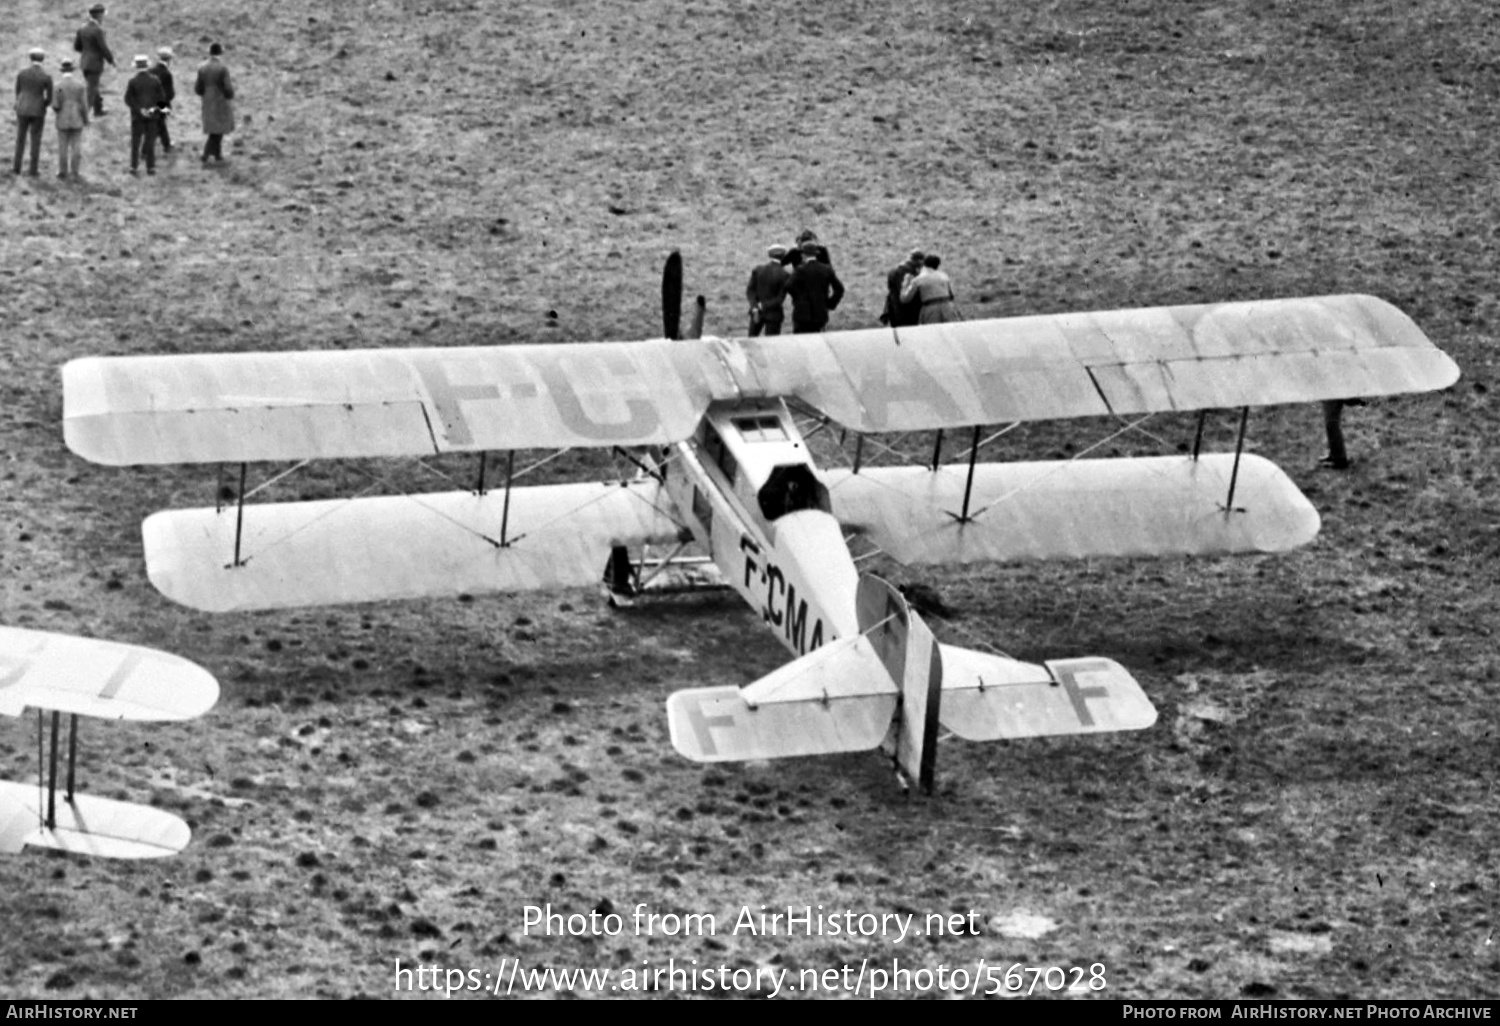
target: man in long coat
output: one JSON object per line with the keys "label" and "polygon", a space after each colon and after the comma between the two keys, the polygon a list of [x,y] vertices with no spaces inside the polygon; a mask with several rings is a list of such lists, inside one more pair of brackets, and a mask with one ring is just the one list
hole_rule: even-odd
{"label": "man in long coat", "polygon": [[203,129],[207,137],[201,160],[205,164],[212,156],[217,162],[223,162],[222,137],[234,130],[235,122],[232,102],[235,94],[228,69],[219,59],[224,50],[218,42],[211,44],[208,60],[198,70],[194,91],[202,100],[202,115]]}
{"label": "man in long coat", "polygon": [[41,66],[46,54],[41,49],[32,49],[29,54],[30,64],[17,76],[15,110],[17,121],[17,131],[13,169],[15,174],[21,174],[27,139],[30,139],[30,176],[38,176],[39,150],[46,115],[52,101],[53,85],[51,77]]}
{"label": "man in long coat", "polygon": [[53,109],[57,112],[55,121],[59,148],[59,164],[58,177],[78,176],[81,160],[81,142],[82,130],[88,123],[89,110],[86,85],[72,74],[74,67],[73,61],[64,59],[60,67],[62,74],[54,89]]}
{"label": "man in long coat", "polygon": [[102,23],[106,9],[105,5],[96,2],[89,10],[90,19],[75,35],[74,48],[80,55],[80,66],[87,84],[87,97],[91,111],[97,116],[104,114],[100,89],[100,82],[105,64],[115,66],[114,58],[107,44]]}

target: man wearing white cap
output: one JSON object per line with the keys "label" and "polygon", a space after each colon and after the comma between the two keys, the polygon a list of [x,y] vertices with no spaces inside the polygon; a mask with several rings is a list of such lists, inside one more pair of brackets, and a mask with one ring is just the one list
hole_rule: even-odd
{"label": "man wearing white cap", "polygon": [[52,100],[53,85],[51,77],[41,68],[46,54],[38,47],[29,51],[30,64],[17,76],[15,110],[17,117],[17,132],[13,172],[18,175],[22,173],[23,157],[28,136],[30,140],[30,175],[36,177],[38,173],[40,144],[46,115]]}
{"label": "man wearing white cap", "polygon": [[157,133],[163,154],[172,152],[172,143],[169,130],[169,121],[175,96],[174,80],[169,65],[174,56],[170,47],[160,47],[157,52],[157,63],[151,68],[151,72],[158,80],[161,85],[163,93],[160,116],[157,123]]}
{"label": "man wearing white cap", "polygon": [[52,107],[57,112],[56,125],[59,148],[59,178],[78,175],[81,161],[81,138],[83,129],[88,123],[89,109],[86,84],[73,75],[74,65],[73,60],[65,59],[60,64],[61,76],[56,85]]}
{"label": "man wearing white cap", "polygon": [[123,99],[131,114],[131,174],[138,174],[139,163],[144,155],[148,175],[155,175],[155,151],[156,129],[159,119],[159,108],[162,101],[162,88],[160,82],[148,71],[149,59],[144,54],[134,57],[135,73],[127,85]]}

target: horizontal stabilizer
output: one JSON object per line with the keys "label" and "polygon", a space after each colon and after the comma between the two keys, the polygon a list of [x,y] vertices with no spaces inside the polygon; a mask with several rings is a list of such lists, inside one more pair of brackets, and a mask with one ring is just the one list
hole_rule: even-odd
{"label": "horizontal stabilizer", "polygon": [[1231,512],[1224,508],[1235,466],[1233,455],[1215,454],[1193,459],[1187,456],[977,464],[968,501],[970,520],[960,524],[968,481],[967,465],[880,467],[826,472],[835,515],[846,526],[861,532],[897,560],[910,565],[951,562],[1046,560],[1067,558],[1262,553],[1283,551],[1311,542],[1321,526],[1317,511],[1288,477],[1270,461],[1248,453],[1240,459]]}
{"label": "horizontal stabilizer", "polygon": [[204,669],[181,657],[138,646],[18,628],[0,627],[0,714],[19,715],[27,707],[102,718],[156,721],[193,719],[201,715],[216,703],[220,691],[216,679]]}
{"label": "horizontal stabilizer", "polygon": [[1157,719],[1156,710],[1133,677],[1120,665],[1107,659],[1085,658],[1049,661],[1045,668],[971,650],[942,646],[944,685],[940,718],[942,725],[964,739],[978,741],[1133,730],[1151,727]]}
{"label": "horizontal stabilizer", "polygon": [[685,757],[702,762],[738,761],[859,751],[877,748],[886,737],[897,707],[897,690],[870,641],[862,635],[833,642],[782,667],[745,688],[726,686],[677,691],[666,701],[672,745]]}
{"label": "horizontal stabilizer", "polygon": [[43,823],[45,793],[35,785],[0,780],[0,852],[14,854],[27,845],[98,857],[132,859],[160,857],[179,853],[188,845],[192,833],[186,823],[175,815],[148,806],[77,794],[69,801],[58,795],[55,804],[55,826],[48,828]]}
{"label": "horizontal stabilizer", "polygon": [[[670,504],[655,479],[626,482],[534,486],[486,493],[460,492],[245,506],[241,525],[235,507],[160,512],[146,519],[143,530],[148,576],[157,589],[175,601],[204,611],[221,612],[597,585],[613,547],[676,542],[682,529],[669,516]],[[240,564],[234,566],[237,530]]]}

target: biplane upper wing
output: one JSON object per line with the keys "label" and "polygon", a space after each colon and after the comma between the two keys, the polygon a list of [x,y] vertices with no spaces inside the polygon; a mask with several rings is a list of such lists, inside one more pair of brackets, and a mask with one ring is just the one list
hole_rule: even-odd
{"label": "biplane upper wing", "polygon": [[1268,405],[1435,390],[1456,382],[1459,368],[1400,310],[1371,296],[1337,296],[1051,315],[748,340],[740,344],[760,395],[795,395],[846,427],[870,433],[1064,418]]}
{"label": "biplane upper wing", "polygon": [[[1185,456],[977,464],[969,492],[966,465],[878,467],[826,471],[835,516],[847,527],[860,531],[894,558],[907,564],[1126,556],[1192,555],[1278,552],[1306,544],[1316,536],[1321,522],[1315,509],[1281,470],[1263,457],[1245,454],[1238,465],[1232,512],[1224,507],[1235,470],[1233,454],[1212,454],[1195,459]],[[970,520],[961,522],[967,490]]]}
{"label": "biplane upper wing", "polygon": [[612,547],[677,542],[682,531],[654,478],[629,481],[536,486],[484,493],[461,492],[251,505],[242,510],[204,508],[156,513],[143,523],[148,576],[157,589],[179,603],[207,611],[248,610],[594,585],[600,581]]}
{"label": "biplane upper wing", "polygon": [[795,396],[856,431],[880,432],[1101,415],[1275,404],[1432,390],[1456,381],[1459,369],[1399,309],[1370,296],[1333,296],[1018,318],[751,339],[442,348],[84,358],[64,366],[64,434],[73,452],[104,464],[267,461],[547,447],[658,444],[687,438],[713,400]]}
{"label": "biplane upper wing", "polygon": [[208,671],[181,657],[139,646],[19,628],[0,627],[0,713],[19,716],[26,706],[101,718],[161,721],[193,719],[214,706],[220,691],[216,680]]}
{"label": "biplane upper wing", "polygon": [[449,452],[668,443],[690,436],[713,397],[734,394],[726,371],[702,348],[658,340],[653,342],[151,356],[78,359],[64,365],[64,435],[70,449],[95,462],[115,465],[428,455]]}

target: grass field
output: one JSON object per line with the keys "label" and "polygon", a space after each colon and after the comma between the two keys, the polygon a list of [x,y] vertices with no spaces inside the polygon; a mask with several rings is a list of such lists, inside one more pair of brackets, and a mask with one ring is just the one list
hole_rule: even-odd
{"label": "grass field", "polygon": [[[1071,981],[1103,964],[1109,998],[1500,998],[1497,885],[1497,414],[1493,401],[1500,21],[1491,9],[1452,1],[853,2],[328,0],[310,5],[160,0],[111,10],[105,24],[118,61],[171,44],[178,56],[177,149],[154,179],[129,177],[123,70],[105,75],[110,113],[86,131],[82,182],[58,182],[49,123],[42,176],[0,182],[0,615],[6,623],[149,644],[198,660],[224,684],[210,716],[183,726],[90,725],[82,785],[166,807],[195,826],[182,857],[137,865],[27,854],[1,862],[0,994],[9,998],[391,996],[398,962],[470,973],[608,968],[618,995],[628,969],[730,967],[764,994],[771,974],[859,967],[1058,966]],[[679,248],[713,334],[740,333],[745,279],[767,245],[816,229],[850,292],[831,329],[874,325],[888,269],[914,245],[941,253],[969,318],[1366,291],[1400,305],[1464,370],[1458,386],[1436,395],[1377,401],[1345,418],[1355,468],[1320,472],[1322,420],[1314,407],[1265,409],[1251,418],[1250,447],[1287,469],[1324,516],[1319,541],[1286,557],[886,572],[935,587],[957,612],[938,636],[1035,659],[1100,654],[1130,667],[1162,713],[1152,731],[1108,737],[941,748],[937,797],[907,801],[874,755],[705,770],[670,749],[662,701],[680,687],[748,681],[784,662],[783,650],[732,595],[678,597],[616,613],[593,593],[508,596],[214,617],[171,605],[146,582],[138,524],[150,512],[210,501],[213,468],[111,469],[82,462],[62,444],[60,365],[84,355],[639,339],[658,335],[661,260]],[[961,916],[978,927],[938,937],[765,936],[731,929],[742,907]],[[212,40],[225,43],[241,120],[222,167],[203,169],[192,75]],[[53,73],[84,13],[18,0],[0,11],[0,38],[14,70],[41,44]],[[525,928],[526,907],[615,912],[626,918],[619,936],[541,936]],[[1047,457],[1097,440],[1105,425],[1066,421],[1012,435],[996,458]],[[715,915],[714,936],[636,932],[629,913]],[[366,469],[324,465],[297,480],[290,494],[350,491]],[[34,773],[34,740],[25,721],[8,726],[7,777]],[[1130,452],[1171,451],[1192,428],[1164,418]],[[1213,448],[1233,447],[1228,416],[1216,422]]]}

